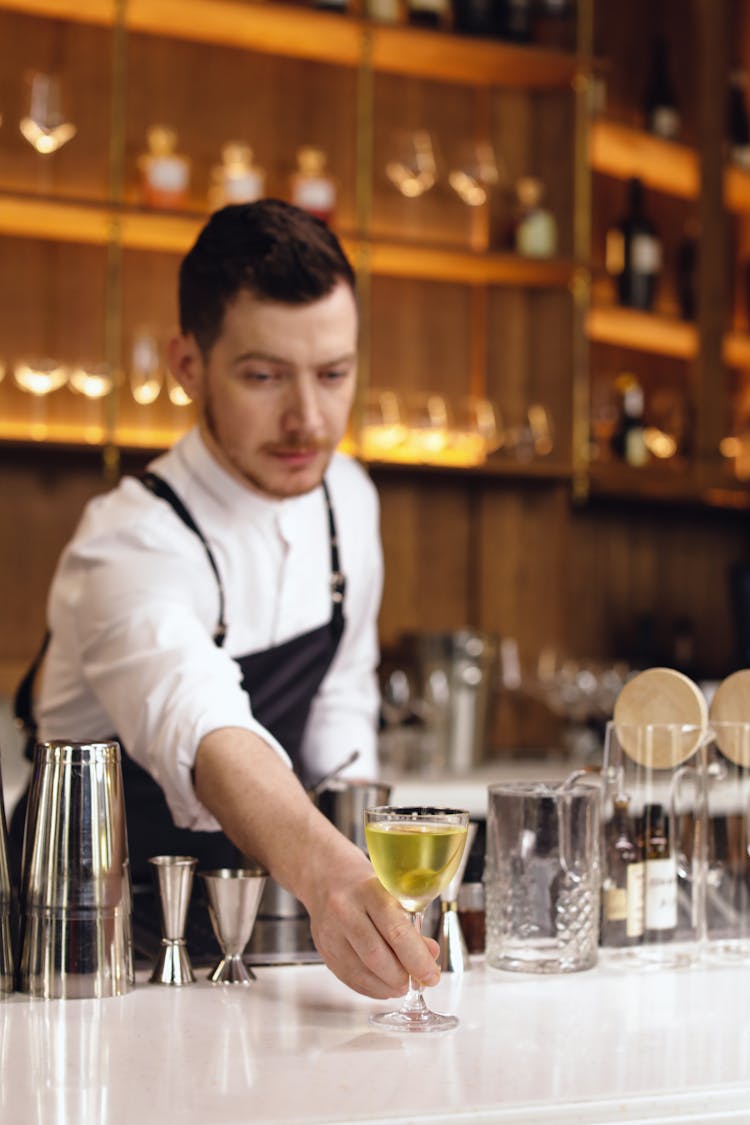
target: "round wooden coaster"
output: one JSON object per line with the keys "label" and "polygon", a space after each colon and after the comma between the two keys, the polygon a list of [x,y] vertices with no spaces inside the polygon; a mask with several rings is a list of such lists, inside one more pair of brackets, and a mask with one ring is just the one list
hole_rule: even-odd
{"label": "round wooden coaster", "polygon": [[718,745],[724,755],[736,764],[745,767],[750,767],[750,669],[742,669],[728,676],[717,688],[710,706],[710,717],[714,725],[714,734]]}
{"label": "round wooden coaster", "polygon": [[[640,673],[623,686],[614,705],[613,717],[619,741],[627,755],[639,764],[652,769],[665,769],[672,768],[689,758],[700,743],[708,726],[708,707],[705,697],[696,684],[685,675],[670,668],[653,668]],[[677,727],[689,728],[680,731]]]}

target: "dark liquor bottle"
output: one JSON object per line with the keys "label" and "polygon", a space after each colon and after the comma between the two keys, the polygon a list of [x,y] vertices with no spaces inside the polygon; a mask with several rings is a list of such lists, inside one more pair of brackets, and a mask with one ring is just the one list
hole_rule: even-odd
{"label": "dark liquor bottle", "polygon": [[644,940],[655,942],[670,941],[674,936],[677,925],[677,883],[676,860],[670,843],[668,821],[663,807],[659,803],[645,806],[643,820],[645,863],[645,896]]}
{"label": "dark liquor bottle", "polygon": [[618,298],[622,305],[643,310],[650,310],[653,306],[662,257],[661,242],[654,226],[645,214],[643,185],[639,179],[634,178],[629,181],[628,195],[629,199],[628,209],[622,220],[607,232],[605,257],[607,271],[616,279]]}
{"label": "dark liquor bottle", "polygon": [[502,0],[500,11],[500,21],[499,30],[502,38],[519,43],[528,43],[532,40],[533,18],[533,0]]}
{"label": "dark liquor bottle", "polygon": [[638,379],[632,373],[624,372],[617,376],[616,387],[621,396],[619,421],[612,442],[613,450],[618,457],[632,467],[639,468],[649,461],[649,453],[645,439],[644,412],[644,392]]}
{"label": "dark liquor bottle", "polygon": [[670,73],[667,42],[664,36],[659,36],[654,41],[650,76],[646,92],[645,105],[645,117],[647,129],[654,134],[668,140],[674,140],[680,133],[681,117]]}
{"label": "dark liquor bottle", "polygon": [[644,929],[644,864],[641,846],[635,837],[635,827],[629,812],[629,802],[626,796],[615,797],[613,817],[608,827],[606,876],[603,884],[601,940],[601,945],[617,947],[634,945],[642,940]]}
{"label": "dark liquor bottle", "polygon": [[433,28],[446,28],[450,21],[450,5],[449,0],[408,0],[407,9],[409,23],[418,26]]}
{"label": "dark liquor bottle", "polygon": [[495,11],[496,5],[495,0],[454,0],[453,7],[453,21],[454,29],[458,32],[483,37],[490,37],[497,31]]}
{"label": "dark liquor bottle", "polygon": [[533,41],[539,45],[562,50],[572,50],[575,42],[574,0],[537,0],[533,21]]}
{"label": "dark liquor bottle", "polygon": [[690,321],[695,320],[697,311],[696,277],[698,260],[698,240],[699,228],[697,222],[691,221],[686,224],[683,236],[677,248],[676,257],[676,287],[681,316],[685,320]]}
{"label": "dark liquor bottle", "polygon": [[748,116],[746,97],[747,75],[744,70],[737,68],[731,72],[729,82],[728,121],[728,134],[729,156],[731,162],[741,167],[750,169],[750,123]]}

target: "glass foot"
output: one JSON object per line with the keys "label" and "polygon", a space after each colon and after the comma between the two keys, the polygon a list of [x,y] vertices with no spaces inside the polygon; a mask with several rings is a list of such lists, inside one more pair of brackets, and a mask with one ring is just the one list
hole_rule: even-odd
{"label": "glass foot", "polygon": [[369,1018],[369,1023],[382,1030],[398,1032],[425,1032],[446,1031],[455,1028],[459,1022],[457,1017],[450,1015],[445,1015],[426,1010],[416,1011],[402,1010],[372,1014]]}

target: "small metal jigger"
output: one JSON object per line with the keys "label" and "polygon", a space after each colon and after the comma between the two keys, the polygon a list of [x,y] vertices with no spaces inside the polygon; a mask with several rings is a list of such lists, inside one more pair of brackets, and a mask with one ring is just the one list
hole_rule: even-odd
{"label": "small metal jigger", "polygon": [[150,979],[152,983],[179,986],[195,982],[195,978],[184,939],[185,924],[195,868],[197,861],[194,857],[182,856],[158,856],[150,858],[159,895],[162,929],[161,950]]}
{"label": "small metal jigger", "polygon": [[443,972],[462,972],[471,968],[467,947],[457,909],[458,893],[464,874],[477,828],[476,824],[470,823],[460,864],[452,880],[441,894],[441,913],[439,931],[436,936],[440,946],[439,964]]}
{"label": "small metal jigger", "polygon": [[201,873],[207,896],[209,912],[214,932],[223,954],[222,958],[210,973],[208,979],[215,984],[248,984],[257,978],[241,957],[251,937],[267,873],[257,866],[244,869],[222,869]]}

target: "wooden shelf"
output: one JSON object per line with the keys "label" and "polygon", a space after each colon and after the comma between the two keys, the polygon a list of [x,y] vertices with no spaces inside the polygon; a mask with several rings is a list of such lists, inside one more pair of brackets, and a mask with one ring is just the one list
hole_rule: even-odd
{"label": "wooden shelf", "polygon": [[725,336],[723,349],[724,361],[729,367],[750,368],[750,333],[732,332]]}
{"label": "wooden shelf", "polygon": [[[27,197],[0,193],[0,234],[23,237],[104,245],[113,238],[129,249],[184,254],[193,243],[206,217],[202,216],[108,208],[102,205]],[[570,286],[574,269],[572,262],[560,259],[542,260],[523,258],[510,254],[480,254],[469,251],[407,243],[379,242],[361,244],[344,236],[341,241],[353,260],[366,260],[373,275],[482,285],[491,284],[535,288],[557,288]]]}
{"label": "wooden shelf", "polygon": [[714,508],[730,511],[734,510],[743,511],[750,509],[750,489],[739,484],[717,482],[710,486],[696,486],[686,463],[682,460],[638,469],[619,464],[591,466],[589,481],[591,498],[614,499],[636,503],[649,502]]}
{"label": "wooden shelf", "polygon": [[698,350],[698,335],[694,324],[622,307],[594,307],[589,310],[586,320],[586,333],[590,341],[683,359],[694,359]]}
{"label": "wooden shelf", "polygon": [[[127,0],[124,23],[129,31],[221,45],[294,58],[355,67],[369,54],[375,71],[475,86],[491,85],[530,89],[564,88],[572,83],[576,68],[575,54],[533,47],[524,47],[405,26],[373,24],[349,16],[323,12],[302,6],[234,0]],[[114,0],[0,0],[0,8],[43,17],[114,26]]]}
{"label": "wooden shelf", "polygon": [[594,170],[619,179],[640,178],[646,186],[667,194],[690,200],[697,199],[700,189],[700,174],[696,151],[687,146],[662,140],[646,132],[611,121],[597,120],[592,125],[589,135],[589,161]]}

